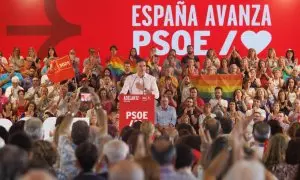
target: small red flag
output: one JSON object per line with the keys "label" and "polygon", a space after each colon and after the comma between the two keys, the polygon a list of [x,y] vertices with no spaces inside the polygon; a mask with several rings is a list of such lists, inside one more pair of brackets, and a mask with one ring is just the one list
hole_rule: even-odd
{"label": "small red flag", "polygon": [[74,78],[75,74],[71,61],[68,55],[66,56],[53,60],[50,65],[50,68],[47,74],[48,77],[51,82],[56,83],[66,80]]}

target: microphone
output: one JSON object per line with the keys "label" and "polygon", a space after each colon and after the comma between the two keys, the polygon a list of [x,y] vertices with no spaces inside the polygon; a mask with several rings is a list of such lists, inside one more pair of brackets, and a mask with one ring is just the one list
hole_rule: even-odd
{"label": "microphone", "polygon": [[134,78],[134,80],[130,88],[130,92],[132,95],[132,89],[136,80],[137,76]]}
{"label": "microphone", "polygon": [[143,86],[143,95],[145,95],[145,90],[146,90],[145,86],[144,75],[142,76]]}

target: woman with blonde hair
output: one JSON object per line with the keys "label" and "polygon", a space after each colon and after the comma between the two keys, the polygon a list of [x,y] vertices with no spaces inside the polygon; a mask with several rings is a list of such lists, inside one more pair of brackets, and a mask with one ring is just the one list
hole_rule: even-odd
{"label": "woman with blonde hair", "polygon": [[279,133],[270,138],[268,146],[263,158],[263,161],[267,169],[273,173],[279,180],[288,179],[294,179],[297,169],[296,167],[288,164],[286,162],[285,155],[286,157],[286,152],[288,145],[288,139],[286,135]]}
{"label": "woman with blonde hair", "polygon": [[276,68],[278,65],[278,58],[276,56],[276,52],[274,48],[269,48],[268,50],[268,54],[266,60],[266,66],[271,69]]}
{"label": "woman with blonde hair", "polygon": [[206,57],[204,58],[209,59],[211,60],[213,65],[217,68],[221,67],[220,66],[220,62],[219,58],[218,58],[216,53],[214,49],[210,48],[207,52]]}

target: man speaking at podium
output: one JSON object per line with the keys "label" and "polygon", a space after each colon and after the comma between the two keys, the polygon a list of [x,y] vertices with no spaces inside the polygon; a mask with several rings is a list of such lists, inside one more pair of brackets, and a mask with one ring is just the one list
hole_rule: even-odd
{"label": "man speaking at podium", "polygon": [[138,95],[153,94],[156,100],[157,99],[159,98],[159,92],[156,81],[156,78],[146,73],[146,64],[145,60],[141,59],[137,59],[137,66],[136,64],[137,73],[127,76],[120,94],[127,94],[129,91],[129,94]]}

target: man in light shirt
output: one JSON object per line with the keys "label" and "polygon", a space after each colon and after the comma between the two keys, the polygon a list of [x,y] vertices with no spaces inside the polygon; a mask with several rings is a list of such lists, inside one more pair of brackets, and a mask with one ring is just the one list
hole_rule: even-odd
{"label": "man in light shirt", "polygon": [[156,81],[156,78],[146,73],[146,63],[144,60],[140,59],[141,60],[137,60],[137,65],[136,70],[137,68],[137,73],[130,75],[127,77],[124,83],[124,85],[120,93],[121,94],[127,94],[129,91],[129,94],[141,95],[146,94],[152,94],[156,97],[154,98],[157,99],[159,98],[159,92]]}
{"label": "man in light shirt", "polygon": [[216,112],[221,111],[224,115],[228,106],[228,104],[227,100],[223,99],[222,98],[222,88],[220,87],[216,87],[215,90],[215,99],[210,99],[209,103],[211,104],[212,110],[213,113],[216,114]]}
{"label": "man in light shirt", "polygon": [[[266,119],[266,111],[260,108],[260,99],[256,98],[254,98],[253,101],[253,107],[246,111],[246,116],[249,116],[255,112],[259,112],[261,116],[261,119],[260,120],[262,121]],[[248,105],[251,106],[251,104]]]}
{"label": "man in light shirt", "polygon": [[167,96],[163,96],[161,99],[160,104],[160,106],[158,106],[155,113],[156,113],[155,122],[156,126],[160,127],[158,128],[169,127],[175,127],[177,119],[176,111],[174,107],[170,106],[169,105],[169,100]]}

